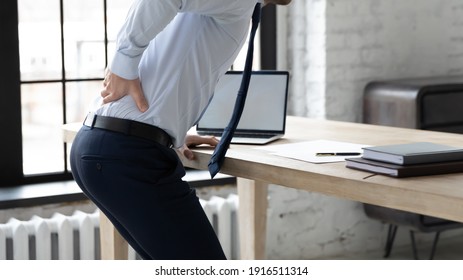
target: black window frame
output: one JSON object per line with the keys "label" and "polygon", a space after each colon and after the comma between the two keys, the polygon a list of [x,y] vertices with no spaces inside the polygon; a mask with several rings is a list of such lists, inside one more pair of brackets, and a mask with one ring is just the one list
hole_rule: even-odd
{"label": "black window frame", "polygon": [[[18,7],[17,0],[2,0],[0,4],[0,23],[3,35],[0,51],[3,63],[0,69],[0,128],[2,132],[0,138],[0,187],[12,186],[61,181],[72,180],[72,176],[67,165],[67,147],[63,142],[64,156],[64,172],[28,175],[24,175],[23,168],[21,101],[21,85],[25,84],[50,82],[61,83],[62,87],[63,107],[63,124],[66,123],[66,83],[70,82],[91,81],[103,80],[103,77],[84,79],[66,79],[65,75],[64,60],[63,5],[64,0],[60,0],[62,51],[62,76],[61,80],[33,81],[20,81],[20,68],[18,22]],[[263,8],[262,22],[260,26],[261,32],[261,68],[267,70],[276,69],[276,9],[274,5],[269,5]],[[105,27],[105,61],[107,66],[108,59],[107,17],[107,0],[102,0],[104,7],[104,13],[102,17]]]}

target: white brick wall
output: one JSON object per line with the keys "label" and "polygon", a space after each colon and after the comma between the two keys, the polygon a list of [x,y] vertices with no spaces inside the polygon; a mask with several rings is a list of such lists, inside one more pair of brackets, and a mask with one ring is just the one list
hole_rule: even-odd
{"label": "white brick wall", "polygon": [[[325,53],[320,51],[324,48],[325,42],[325,25],[321,23],[325,22],[325,1],[316,0],[314,1],[303,1],[294,1],[288,8],[289,11],[287,15],[288,27],[288,53],[288,67],[291,71],[292,82],[291,83],[291,91],[288,110],[291,114],[318,117],[325,117],[325,73],[326,64]],[[308,96],[306,92],[312,92]]]}
{"label": "white brick wall", "polygon": [[292,72],[291,94],[289,110],[290,114],[321,118],[360,122],[363,88],[367,82],[376,79],[463,74],[463,1],[457,0],[294,0],[287,13],[288,27],[288,66]]}

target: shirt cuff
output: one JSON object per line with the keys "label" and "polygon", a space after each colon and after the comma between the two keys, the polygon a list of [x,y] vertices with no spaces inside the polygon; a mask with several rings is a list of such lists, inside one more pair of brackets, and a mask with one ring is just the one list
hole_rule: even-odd
{"label": "shirt cuff", "polygon": [[139,55],[135,57],[131,57],[123,54],[119,52],[116,52],[111,64],[110,68],[111,72],[125,79],[130,80],[138,79],[139,75],[138,68],[140,60],[142,55]]}

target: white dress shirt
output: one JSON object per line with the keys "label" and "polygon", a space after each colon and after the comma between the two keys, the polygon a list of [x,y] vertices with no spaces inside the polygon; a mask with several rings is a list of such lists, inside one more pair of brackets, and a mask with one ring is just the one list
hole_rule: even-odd
{"label": "white dress shirt", "polygon": [[249,30],[250,19],[257,0],[136,0],[131,8],[125,23],[119,33],[117,41],[117,52],[110,67],[112,72],[126,79],[140,78],[143,91],[150,107],[144,114],[139,111],[132,97],[126,96],[117,101],[101,106],[101,97],[97,101],[97,108],[93,108],[97,115],[110,116],[134,120],[154,125],[163,129],[171,136],[175,147],[182,146],[187,132],[198,120],[212,97],[217,82],[232,64],[246,40]]}

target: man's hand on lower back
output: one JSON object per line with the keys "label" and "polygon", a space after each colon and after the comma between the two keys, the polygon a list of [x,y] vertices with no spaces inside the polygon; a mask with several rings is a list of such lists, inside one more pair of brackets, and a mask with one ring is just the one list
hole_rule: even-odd
{"label": "man's hand on lower back", "polygon": [[149,107],[147,102],[144,96],[139,79],[129,80],[123,78],[107,70],[103,84],[104,88],[101,92],[101,96],[103,97],[103,104],[109,103],[118,100],[127,95],[130,95],[134,100],[138,108],[141,112],[145,112]]}

